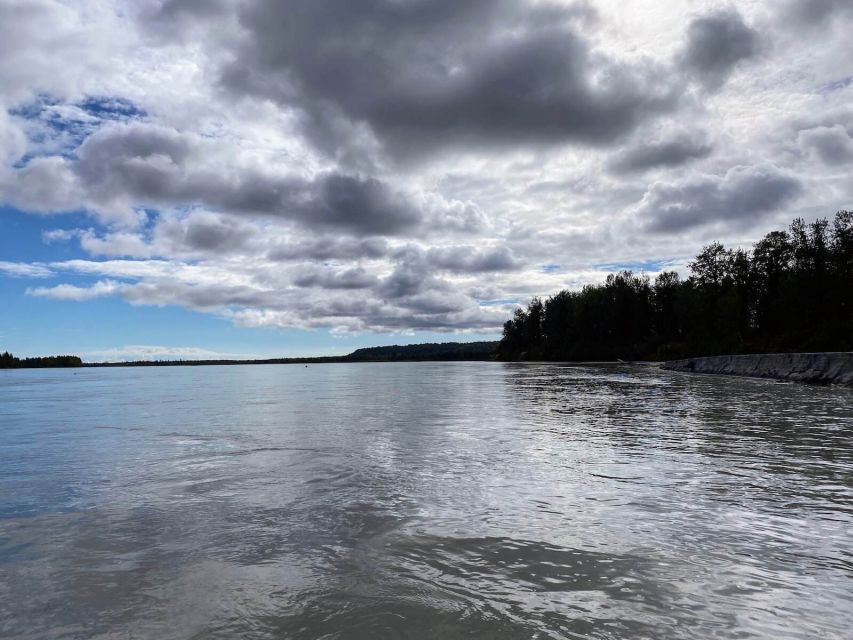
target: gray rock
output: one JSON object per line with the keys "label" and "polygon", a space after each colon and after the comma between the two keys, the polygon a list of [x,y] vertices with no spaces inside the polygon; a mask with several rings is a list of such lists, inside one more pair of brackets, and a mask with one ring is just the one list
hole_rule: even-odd
{"label": "gray rock", "polygon": [[813,383],[849,385],[853,387],[853,352],[825,352],[821,353],[762,354],[746,355],[733,355],[691,358],[666,362],[662,368],[675,371],[757,377]]}

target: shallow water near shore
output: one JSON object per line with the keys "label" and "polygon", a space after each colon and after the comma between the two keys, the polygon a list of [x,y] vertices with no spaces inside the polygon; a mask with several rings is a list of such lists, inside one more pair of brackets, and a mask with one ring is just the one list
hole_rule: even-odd
{"label": "shallow water near shore", "polygon": [[354,364],[1,371],[0,376],[0,638],[258,638],[846,638],[853,624],[853,393],[848,389],[666,372],[652,366],[578,366],[484,363]]}

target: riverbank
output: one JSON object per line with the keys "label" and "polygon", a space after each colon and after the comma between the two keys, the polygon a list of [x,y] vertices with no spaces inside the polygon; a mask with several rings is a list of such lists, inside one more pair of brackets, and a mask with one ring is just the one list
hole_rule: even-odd
{"label": "riverbank", "polygon": [[662,368],[674,371],[754,377],[822,384],[836,384],[853,386],[853,352],[826,352],[818,353],[763,354],[699,357],[665,362]]}

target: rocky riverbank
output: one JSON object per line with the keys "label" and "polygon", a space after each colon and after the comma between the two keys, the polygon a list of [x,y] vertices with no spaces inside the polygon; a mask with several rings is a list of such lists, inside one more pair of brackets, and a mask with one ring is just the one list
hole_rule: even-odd
{"label": "rocky riverbank", "polygon": [[853,386],[853,352],[830,352],[826,353],[759,354],[749,355],[734,355],[691,358],[665,362],[662,368],[675,371],[755,377],[823,384],[837,384]]}

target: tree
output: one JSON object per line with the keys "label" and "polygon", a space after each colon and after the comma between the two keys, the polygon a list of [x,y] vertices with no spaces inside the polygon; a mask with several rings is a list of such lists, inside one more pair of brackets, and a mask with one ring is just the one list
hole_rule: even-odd
{"label": "tree", "polygon": [[506,323],[498,354],[505,359],[542,359],[577,360],[647,358],[764,351],[833,350],[853,350],[853,212],[838,211],[831,226],[824,218],[808,224],[800,219],[794,220],[787,231],[771,231],[749,251],[741,248],[729,250],[717,241],[705,247],[690,264],[691,276],[682,281],[675,272],[662,272],[652,284],[648,277],[627,271],[609,275],[601,285],[587,285],[580,291],[562,291],[542,302],[538,297]]}

